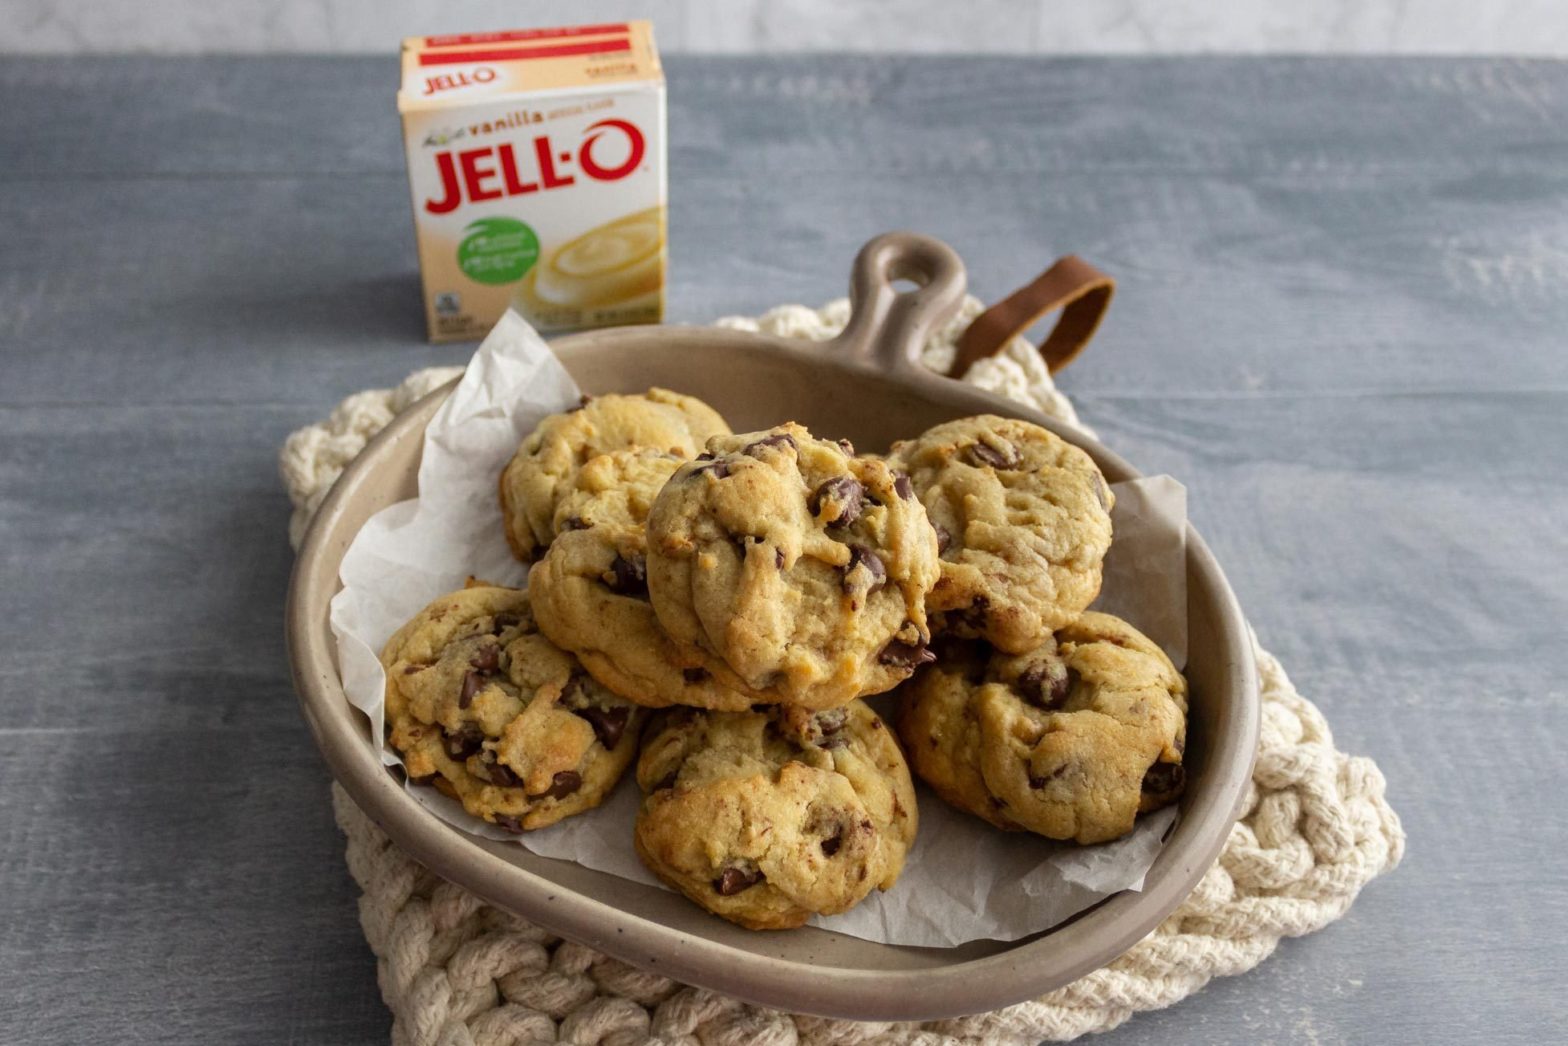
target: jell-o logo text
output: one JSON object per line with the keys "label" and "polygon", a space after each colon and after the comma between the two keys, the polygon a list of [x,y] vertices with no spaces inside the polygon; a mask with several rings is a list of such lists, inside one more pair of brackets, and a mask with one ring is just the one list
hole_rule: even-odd
{"label": "jell-o logo text", "polygon": [[[574,168],[595,181],[618,181],[637,170],[647,150],[644,134],[634,123],[619,119],[608,119],[588,125],[576,151],[564,150],[557,152],[548,135],[533,138],[530,157],[526,145],[520,158],[518,146],[510,142],[474,149],[441,151],[434,156],[441,182],[441,195],[424,200],[424,210],[437,215],[450,213],[466,203],[481,202],[565,187],[575,183]],[[625,158],[610,166],[600,160],[601,155],[620,155],[602,141],[619,139],[623,144]]]}

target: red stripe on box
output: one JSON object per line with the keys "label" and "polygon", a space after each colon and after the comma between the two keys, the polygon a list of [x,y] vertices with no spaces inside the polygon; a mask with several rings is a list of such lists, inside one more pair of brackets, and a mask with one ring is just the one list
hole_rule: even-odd
{"label": "red stripe on box", "polygon": [[542,29],[434,36],[424,38],[425,45],[433,48],[544,39],[553,39],[612,34],[627,34],[630,26],[626,23],[604,24]]}
{"label": "red stripe on box", "polygon": [[602,53],[626,52],[631,50],[630,39],[624,38],[575,44],[525,48],[509,48],[485,50],[424,53],[419,56],[419,65],[424,66],[533,59]]}

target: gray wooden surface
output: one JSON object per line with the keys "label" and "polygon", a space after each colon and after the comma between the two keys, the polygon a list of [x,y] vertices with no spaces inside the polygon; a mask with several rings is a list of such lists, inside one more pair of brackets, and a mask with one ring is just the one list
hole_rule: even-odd
{"label": "gray wooden surface", "polygon": [[[1077,251],[1118,275],[1122,293],[1098,343],[1062,382],[1109,443],[1145,469],[1176,474],[1261,636],[1329,716],[1342,747],[1378,759],[1411,837],[1408,859],[1327,932],[1286,944],[1262,967],[1096,1042],[1541,1042],[1561,1035],[1566,984],[1568,671],[1568,65],[1490,60],[1008,60],[851,58],[670,60],[673,318],[689,322],[840,295],[851,252],[874,232],[908,226],[946,238],[967,258],[975,291],[995,298],[1062,251]],[[11,59],[0,64],[0,1039],[9,1042],[385,1042],[388,1030],[327,801],[327,777],[294,706],[281,635],[287,504],[273,470],[277,444],[348,393],[469,352],[423,345],[391,59]]]}

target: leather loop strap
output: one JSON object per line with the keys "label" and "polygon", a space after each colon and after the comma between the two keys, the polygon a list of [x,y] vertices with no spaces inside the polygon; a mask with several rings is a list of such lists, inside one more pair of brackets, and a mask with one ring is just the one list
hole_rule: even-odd
{"label": "leather loop strap", "polygon": [[1039,349],[1053,375],[1069,364],[1090,342],[1112,300],[1116,281],[1076,255],[1067,255],[1058,260],[1036,279],[992,307],[975,319],[957,342],[957,354],[947,376],[960,379],[977,360],[996,354],[1011,338],[1020,335],[1047,313],[1060,309],[1061,315]]}

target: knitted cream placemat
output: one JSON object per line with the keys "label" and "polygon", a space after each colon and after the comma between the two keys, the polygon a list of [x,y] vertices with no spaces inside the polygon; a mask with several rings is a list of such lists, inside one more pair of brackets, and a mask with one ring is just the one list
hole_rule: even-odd
{"label": "knitted cream placemat", "polygon": [[[551,934],[435,876],[398,850],[336,785],[332,786],[336,818],[346,835],[348,868],[363,892],[359,904],[362,927],[377,961],[381,992],[394,1017],[392,1042],[412,1046],[506,1046],[558,1042],[630,1046],[644,1043],[737,1046],[844,1043],[936,1046],[1063,1041],[1118,1026],[1136,1012],[1168,1006],[1201,989],[1212,977],[1244,973],[1271,954],[1281,937],[1310,934],[1344,915],[1365,883],[1398,865],[1406,836],[1384,796],[1385,780],[1373,761],[1338,752],[1320,710],[1296,692],[1276,658],[1257,648],[1262,694],[1261,737],[1244,813],[1219,858],[1185,902],[1157,929],[1110,965],[1037,999],[978,1016],[919,1024],[843,1022],[767,1010],[645,972]],[[279,467],[295,508],[289,535],[297,548],[306,523],[346,464],[400,411],[459,372],[459,368],[436,368],[415,373],[398,388],[362,392],[343,401],[326,422],[297,431],[286,440]],[[977,363],[964,378],[1083,428],[1032,346],[1016,338],[997,356]],[[822,340],[843,329],[849,303],[840,299],[819,310],[787,305],[756,319],[722,319],[719,325]],[[945,372],[956,338],[984,307],[970,297],[957,317],[926,346],[925,362]]]}

